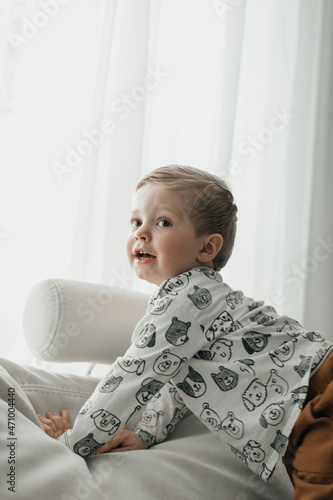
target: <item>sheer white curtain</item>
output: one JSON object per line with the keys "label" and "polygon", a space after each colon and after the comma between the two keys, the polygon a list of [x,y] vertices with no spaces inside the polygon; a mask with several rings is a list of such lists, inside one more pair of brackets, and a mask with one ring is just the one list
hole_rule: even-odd
{"label": "sheer white curtain", "polygon": [[3,355],[16,360],[31,361],[24,347],[21,323],[25,299],[30,289],[38,280],[53,277],[92,281],[152,290],[132,278],[124,252],[131,195],[136,182],[143,173],[158,166],[174,163],[192,165],[216,173],[229,181],[239,207],[238,235],[234,254],[223,274],[226,281],[250,295],[269,300],[278,309],[333,337],[329,322],[333,270],[332,233],[332,172],[330,162],[332,107],[332,46],[333,6],[329,0],[238,0],[141,0],[63,0],[35,1],[13,0],[2,3],[1,74],[2,117],[0,242],[1,292],[0,336]]}

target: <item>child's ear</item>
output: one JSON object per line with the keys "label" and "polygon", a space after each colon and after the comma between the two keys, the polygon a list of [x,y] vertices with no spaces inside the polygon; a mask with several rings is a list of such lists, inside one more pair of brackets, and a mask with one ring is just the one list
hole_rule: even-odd
{"label": "child's ear", "polygon": [[205,239],[202,247],[197,258],[200,263],[208,263],[213,261],[213,260],[221,249],[223,245],[223,236],[217,233],[208,235]]}

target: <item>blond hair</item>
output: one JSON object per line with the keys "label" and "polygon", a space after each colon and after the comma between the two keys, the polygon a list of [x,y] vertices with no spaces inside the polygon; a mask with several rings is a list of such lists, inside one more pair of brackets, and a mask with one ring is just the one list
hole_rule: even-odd
{"label": "blond hair", "polygon": [[225,182],[218,177],[205,171],[192,167],[176,165],[168,165],[170,166],[160,167],[150,172],[139,181],[136,187],[136,191],[145,185],[150,183],[157,184],[162,184],[169,189],[182,194],[184,198],[184,209],[190,221],[195,225],[196,237],[217,233],[222,235],[223,239],[223,246],[213,260],[214,269],[218,271],[224,267],[232,254],[236,232],[237,210],[232,193]]}

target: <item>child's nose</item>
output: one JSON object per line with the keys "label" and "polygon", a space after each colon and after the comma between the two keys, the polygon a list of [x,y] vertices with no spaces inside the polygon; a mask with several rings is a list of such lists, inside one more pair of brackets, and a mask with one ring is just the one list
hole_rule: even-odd
{"label": "child's nose", "polygon": [[137,241],[141,240],[148,241],[149,237],[149,233],[147,229],[142,225],[136,231],[134,236]]}

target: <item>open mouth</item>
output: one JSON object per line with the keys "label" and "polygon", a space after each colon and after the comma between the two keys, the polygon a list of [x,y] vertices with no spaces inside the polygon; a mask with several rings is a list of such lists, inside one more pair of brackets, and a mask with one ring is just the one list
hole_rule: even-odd
{"label": "open mouth", "polygon": [[146,261],[151,260],[156,258],[155,256],[148,253],[141,251],[139,251],[135,253],[135,258],[139,260],[140,261]]}

